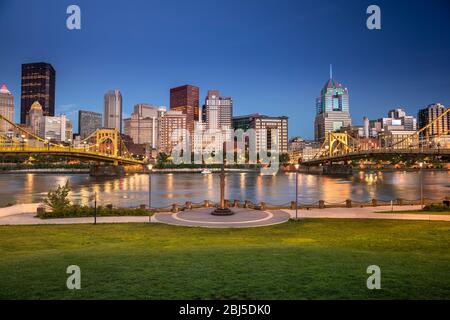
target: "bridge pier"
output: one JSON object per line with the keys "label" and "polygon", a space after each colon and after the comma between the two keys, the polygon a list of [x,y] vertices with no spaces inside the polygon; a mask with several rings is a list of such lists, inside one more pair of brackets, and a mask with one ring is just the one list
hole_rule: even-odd
{"label": "bridge pier", "polygon": [[125,170],[124,166],[118,165],[117,166],[111,165],[99,165],[95,164],[97,165],[91,165],[90,170],[90,175],[93,176],[120,176],[125,175]]}

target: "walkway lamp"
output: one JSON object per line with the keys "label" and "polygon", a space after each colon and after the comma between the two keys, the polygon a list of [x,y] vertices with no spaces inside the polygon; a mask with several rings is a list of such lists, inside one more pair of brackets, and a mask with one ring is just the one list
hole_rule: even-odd
{"label": "walkway lamp", "polygon": [[296,184],[296,198],[295,213],[296,221],[298,218],[298,175],[299,163],[295,164],[295,174],[296,180],[295,178]]}
{"label": "walkway lamp", "polygon": [[423,162],[421,162],[419,163],[420,171],[420,195],[421,209],[423,209],[423,169],[422,171],[423,167]]}
{"label": "walkway lamp", "polygon": [[152,164],[148,164],[147,166],[148,170],[148,174],[149,186],[148,184],[149,190],[148,201],[148,205],[149,211],[151,208],[151,185],[151,172],[152,174],[153,165]]}

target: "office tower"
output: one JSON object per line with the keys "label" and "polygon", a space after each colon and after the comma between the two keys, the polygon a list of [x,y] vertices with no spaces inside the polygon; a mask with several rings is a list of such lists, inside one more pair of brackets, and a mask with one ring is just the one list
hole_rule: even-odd
{"label": "office tower", "polygon": [[[263,115],[257,113],[249,115],[233,117],[233,126],[234,130],[241,129],[246,132],[249,129],[254,129],[256,137],[256,152],[275,150],[280,153],[288,153],[288,117],[284,116],[274,117]],[[276,141],[279,143],[275,146]],[[276,136],[273,136],[274,132]]]}
{"label": "office tower", "polygon": [[67,142],[66,131],[67,120],[65,115],[58,116],[44,116],[44,139],[55,142]]}
{"label": "office tower", "polygon": [[65,136],[65,142],[72,143],[73,139],[73,122],[68,119],[66,119]]}
{"label": "office tower", "polygon": [[399,108],[395,108],[397,109],[393,109],[388,112],[388,119],[391,119],[391,125],[402,125],[404,128],[404,130],[413,131],[417,130],[417,119],[413,116],[408,116],[404,110],[405,109]]}
{"label": "office tower", "polygon": [[182,113],[182,111],[177,111],[171,110],[166,113],[160,118],[159,129],[159,136],[160,140],[159,147],[159,151],[169,154],[172,152],[172,148],[180,141],[185,142],[187,141],[187,131],[186,129],[187,115]]}
{"label": "office tower", "polygon": [[232,127],[232,117],[233,103],[231,97],[221,97],[219,90],[208,90],[208,93],[205,99],[205,103],[203,107],[202,114],[207,129],[227,129]]}
{"label": "office tower", "polygon": [[102,127],[102,115],[101,113],[93,112],[89,111],[79,110],[78,115],[78,133],[80,137],[82,140],[86,138],[98,129]]}
{"label": "office tower", "polygon": [[[14,122],[14,98],[10,91],[7,88],[5,84],[4,83],[0,89],[0,115],[1,115],[8,120],[12,122]],[[4,121],[0,121],[0,133],[5,133],[12,129],[12,125],[9,124]]]}
{"label": "office tower", "polygon": [[31,63],[29,64],[22,64],[21,93],[21,109],[20,122],[25,125],[26,121],[26,116],[30,109],[32,104],[38,100],[42,107],[44,116],[53,116],[55,112],[55,71],[51,64],[45,63]]}
{"label": "office tower", "polygon": [[105,94],[104,99],[104,127],[111,129],[117,129],[122,134],[122,96],[119,90],[110,90]]}
{"label": "office tower", "polygon": [[26,120],[26,125],[34,135],[44,138],[44,114],[43,109],[39,102],[35,101],[31,106],[29,112],[27,113]]}
{"label": "office tower", "polygon": [[146,104],[137,104],[134,108],[134,112],[132,113],[130,118],[124,119],[124,131],[126,135],[130,136],[135,144],[149,144],[153,150],[158,148],[158,130],[160,117],[165,113],[165,107],[158,107]]}
{"label": "office tower", "polygon": [[351,126],[351,119],[349,111],[349,96],[347,88],[333,79],[331,69],[330,71],[330,78],[326,83],[321,92],[321,96],[316,99],[315,137],[315,141],[323,141],[326,137],[327,133],[336,131],[343,127]]}
{"label": "office tower", "polygon": [[368,117],[363,117],[363,134],[364,138],[369,138],[370,136],[370,125],[369,125],[370,123]]}
{"label": "office tower", "polygon": [[[419,110],[418,115],[419,129],[425,128],[426,126],[431,125],[423,131],[422,134],[423,137],[437,136],[444,135],[448,135],[450,130],[450,112],[442,116],[447,110],[445,106],[439,103],[434,103],[429,105],[425,108]],[[432,122],[439,118],[435,123]]]}
{"label": "office tower", "polygon": [[186,114],[187,128],[191,134],[193,133],[195,124],[194,122],[199,120],[199,88],[195,86],[191,85],[186,85],[170,89],[170,110],[180,111],[184,114]]}

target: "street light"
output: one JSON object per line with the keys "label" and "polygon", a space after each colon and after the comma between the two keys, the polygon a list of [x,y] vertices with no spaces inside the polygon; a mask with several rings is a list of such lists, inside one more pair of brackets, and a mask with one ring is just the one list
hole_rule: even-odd
{"label": "street light", "polygon": [[296,221],[298,218],[298,175],[299,163],[295,164],[296,184],[296,198],[295,213]]}
{"label": "street light", "polygon": [[151,207],[151,174],[153,166],[152,164],[148,164],[147,167],[149,171],[148,177],[149,181],[149,190],[148,203],[148,207],[150,211]]}
{"label": "street light", "polygon": [[421,205],[421,209],[423,209],[423,172],[422,170],[423,166],[423,162],[421,162],[419,163],[420,171],[420,189]]}

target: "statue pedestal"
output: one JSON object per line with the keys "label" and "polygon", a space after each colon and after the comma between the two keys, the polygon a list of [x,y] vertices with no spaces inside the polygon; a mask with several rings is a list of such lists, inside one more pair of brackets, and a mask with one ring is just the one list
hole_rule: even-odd
{"label": "statue pedestal", "polygon": [[221,216],[229,216],[234,214],[235,213],[228,208],[217,208],[212,212],[211,213],[212,215]]}

